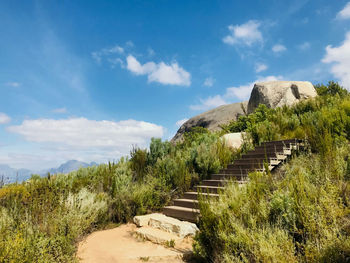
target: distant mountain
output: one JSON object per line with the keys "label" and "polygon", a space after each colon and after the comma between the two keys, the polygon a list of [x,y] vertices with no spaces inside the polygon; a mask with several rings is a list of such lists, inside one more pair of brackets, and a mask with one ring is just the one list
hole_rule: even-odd
{"label": "distant mountain", "polygon": [[8,183],[21,182],[27,180],[31,177],[32,174],[38,174],[42,176],[46,176],[48,174],[46,173],[54,174],[61,173],[65,174],[79,169],[79,168],[92,166],[99,165],[95,162],[87,163],[78,161],[76,160],[71,160],[64,163],[57,168],[49,168],[51,169],[44,170],[37,172],[26,169],[18,169],[12,168],[8,165],[4,164],[0,164],[0,184],[3,179],[5,184]]}
{"label": "distant mountain", "polygon": [[96,162],[87,163],[75,160],[70,160],[65,163],[64,163],[57,168],[52,168],[47,170],[40,174],[46,175],[47,173],[54,174],[61,173],[65,174],[79,169],[80,168],[81,168],[98,165]]}
{"label": "distant mountain", "polygon": [[12,183],[17,181],[20,182],[28,179],[31,177],[32,171],[31,171],[27,169],[19,169],[11,168],[10,166],[6,165],[1,165],[0,163],[0,181],[3,180],[4,180],[5,183]]}

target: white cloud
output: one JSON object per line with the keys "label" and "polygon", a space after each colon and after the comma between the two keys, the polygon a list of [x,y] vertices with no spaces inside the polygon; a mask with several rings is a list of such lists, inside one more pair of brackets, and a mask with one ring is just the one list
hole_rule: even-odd
{"label": "white cloud", "polygon": [[240,44],[244,44],[245,45],[250,46],[255,43],[258,43],[263,41],[263,37],[261,31],[260,33],[259,28],[261,24],[259,21],[253,20],[249,20],[249,21],[243,24],[239,25],[232,25],[228,26],[228,28],[230,32],[231,33],[223,38],[223,42],[230,45]]}
{"label": "white cloud", "polygon": [[331,67],[331,72],[335,77],[339,79],[342,85],[350,91],[350,31],[346,33],[345,39],[341,45],[337,47],[333,47],[329,44],[326,48],[326,54],[322,60],[323,63],[333,63]]}
{"label": "white cloud", "polygon": [[7,127],[7,131],[21,135],[27,141],[33,143],[38,143],[41,149],[46,151],[49,156],[54,155],[58,155],[66,160],[80,157],[80,159],[87,160],[105,161],[112,158],[116,159],[128,154],[133,144],[142,147],[146,147],[151,137],[162,137],[165,131],[163,127],[152,123],[142,121],[130,120],[126,120],[117,122],[104,120],[101,121],[91,120],[84,118],[71,118],[58,120],[52,119],[47,119],[25,120],[20,125]]}
{"label": "white cloud", "polygon": [[227,98],[237,98],[241,100],[245,100],[249,99],[251,92],[255,83],[260,82],[273,81],[282,79],[282,77],[280,76],[268,76],[266,77],[260,77],[256,80],[253,82],[243,85],[236,87],[231,87],[227,88],[225,96]]}
{"label": "white cloud", "polygon": [[305,42],[297,46],[297,48],[303,51],[309,49],[311,45],[310,44],[309,42]]}
{"label": "white cloud", "polygon": [[124,48],[118,45],[116,45],[110,48],[104,48],[98,51],[92,52],[91,55],[96,62],[100,64],[102,62],[102,58],[105,57],[107,57],[111,55],[118,54],[123,54],[124,52]]}
{"label": "white cloud", "polygon": [[206,78],[203,84],[204,86],[211,87],[213,86],[215,80],[211,77],[207,77],[209,78]]}
{"label": "white cloud", "polygon": [[338,19],[349,19],[350,17],[350,2],[348,2],[342,10],[338,12],[337,16],[335,17]]}
{"label": "white cloud", "polygon": [[266,64],[260,63],[256,63],[255,66],[255,72],[259,73],[260,72],[264,71],[268,69],[268,66]]}
{"label": "white cloud", "polygon": [[127,65],[127,69],[137,75],[143,75],[148,74],[155,70],[156,66],[157,65],[153,62],[149,62],[143,65],[133,56],[131,55],[129,55],[126,60]]}
{"label": "white cloud", "polygon": [[108,60],[107,58],[108,62],[110,62],[113,69],[116,65],[120,65],[121,68],[125,68],[125,64],[123,60],[120,58],[108,58]]}
{"label": "white cloud", "polygon": [[187,120],[188,122],[188,119],[186,118],[179,120],[176,122],[177,127],[178,126],[179,127],[183,125]]}
{"label": "white cloud", "polygon": [[272,51],[276,53],[280,53],[285,51],[288,49],[283,45],[281,44],[277,44],[272,47]]}
{"label": "white cloud", "polygon": [[53,113],[56,113],[63,114],[68,112],[66,108],[64,107],[62,108],[57,108],[52,110]]}
{"label": "white cloud", "polygon": [[0,112],[0,124],[5,124],[11,121],[11,119],[7,114]]}
{"label": "white cloud", "polygon": [[162,62],[157,64],[152,61],[146,63],[142,65],[134,56],[128,54],[126,61],[127,65],[127,69],[137,75],[148,75],[148,82],[156,82],[167,85],[178,85],[189,86],[191,83],[190,77],[190,73],[186,71],[175,62],[169,65]]}
{"label": "white cloud", "polygon": [[16,87],[14,88],[21,86],[21,83],[17,82],[8,82],[3,85],[10,87]]}
{"label": "white cloud", "polygon": [[200,99],[200,104],[192,105],[190,105],[190,109],[193,110],[199,111],[200,110],[202,111],[207,110],[223,105],[227,104],[227,101],[224,100],[221,95],[217,95],[215,96],[211,96],[206,99]]}

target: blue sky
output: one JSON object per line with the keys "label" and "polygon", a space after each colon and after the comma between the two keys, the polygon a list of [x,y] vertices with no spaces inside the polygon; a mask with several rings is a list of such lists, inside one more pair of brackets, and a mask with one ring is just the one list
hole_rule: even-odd
{"label": "blue sky", "polygon": [[350,4],[346,1],[307,0],[291,1],[263,0],[257,1],[127,1],[4,1],[0,1],[0,123],[0,163],[5,163],[17,168],[41,169],[55,166],[69,159],[103,162],[109,160],[115,160],[128,153],[132,145],[146,147],[151,137],[171,138],[184,120],[219,105],[247,100],[254,82],[265,80],[307,80],[316,84],[335,79],[350,89]]}

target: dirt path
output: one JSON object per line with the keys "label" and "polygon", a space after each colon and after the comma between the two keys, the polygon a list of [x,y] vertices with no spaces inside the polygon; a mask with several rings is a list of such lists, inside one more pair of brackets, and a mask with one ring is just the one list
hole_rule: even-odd
{"label": "dirt path", "polygon": [[[86,239],[79,243],[77,255],[81,263],[125,263],[148,262],[157,262],[180,263],[185,262],[181,259],[183,254],[178,250],[167,248],[161,245],[154,244],[148,241],[142,241],[137,239],[133,234],[136,227],[134,224],[126,224],[113,229],[95,232],[88,236]],[[189,248],[191,244],[184,244],[183,250]]]}

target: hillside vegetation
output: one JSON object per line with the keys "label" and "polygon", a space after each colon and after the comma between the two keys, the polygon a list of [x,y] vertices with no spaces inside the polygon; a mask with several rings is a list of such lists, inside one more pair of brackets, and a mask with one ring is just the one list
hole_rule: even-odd
{"label": "hillside vegetation", "polygon": [[285,107],[273,110],[260,106],[254,114],[242,117],[236,122],[230,124],[225,128],[231,131],[247,131],[255,143],[284,138],[305,138],[310,144],[310,150],[295,158],[276,174],[252,173],[246,187],[238,187],[236,183],[231,183],[217,201],[201,202],[201,217],[200,226],[201,232],[196,236],[195,252],[207,262],[350,262],[350,148],[349,144],[350,134],[350,100],[349,93],[331,81],[328,86],[318,85],[317,90],[320,96],[313,100],[306,101],[292,107]]}
{"label": "hillside vegetation", "polygon": [[[271,110],[261,105],[252,115],[242,117],[224,127],[225,132],[246,131],[254,145],[263,141],[295,137],[309,140],[311,151],[296,158],[277,175],[252,174],[250,183],[244,188],[238,188],[233,182],[216,203],[201,202],[202,218],[200,224],[201,232],[196,238],[195,250],[198,257],[207,262],[241,262],[301,261],[320,262],[341,261],[350,256],[350,219],[349,215],[350,189],[350,160],[349,156],[350,122],[350,95],[335,83],[331,82],[326,86],[317,86],[319,97],[294,106]],[[148,149],[133,148],[129,158],[122,158],[117,162],[86,168],[67,174],[48,175],[43,178],[36,176],[24,183],[6,185],[0,189],[0,262],[75,262],[76,242],[89,232],[130,220],[134,215],[159,210],[176,196],[189,189],[192,185],[214,173],[239,157],[241,152],[253,146],[248,141],[240,151],[229,150],[219,138],[222,133],[211,133],[204,129],[198,128],[186,134],[184,142],[176,145],[153,138]]]}
{"label": "hillside vegetation", "polygon": [[81,237],[94,230],[109,227],[132,219],[134,215],[159,210],[175,196],[190,188],[193,184],[232,162],[238,153],[231,151],[219,139],[218,134],[212,134],[200,129],[192,133],[187,134],[186,139],[183,143],[175,146],[168,142],[163,142],[159,139],[152,139],[149,150],[133,148],[130,159],[124,158],[117,162],[86,168],[67,174],[47,175],[46,177],[34,176],[26,182],[19,184],[9,184],[0,189],[0,262],[75,262],[76,243]]}

